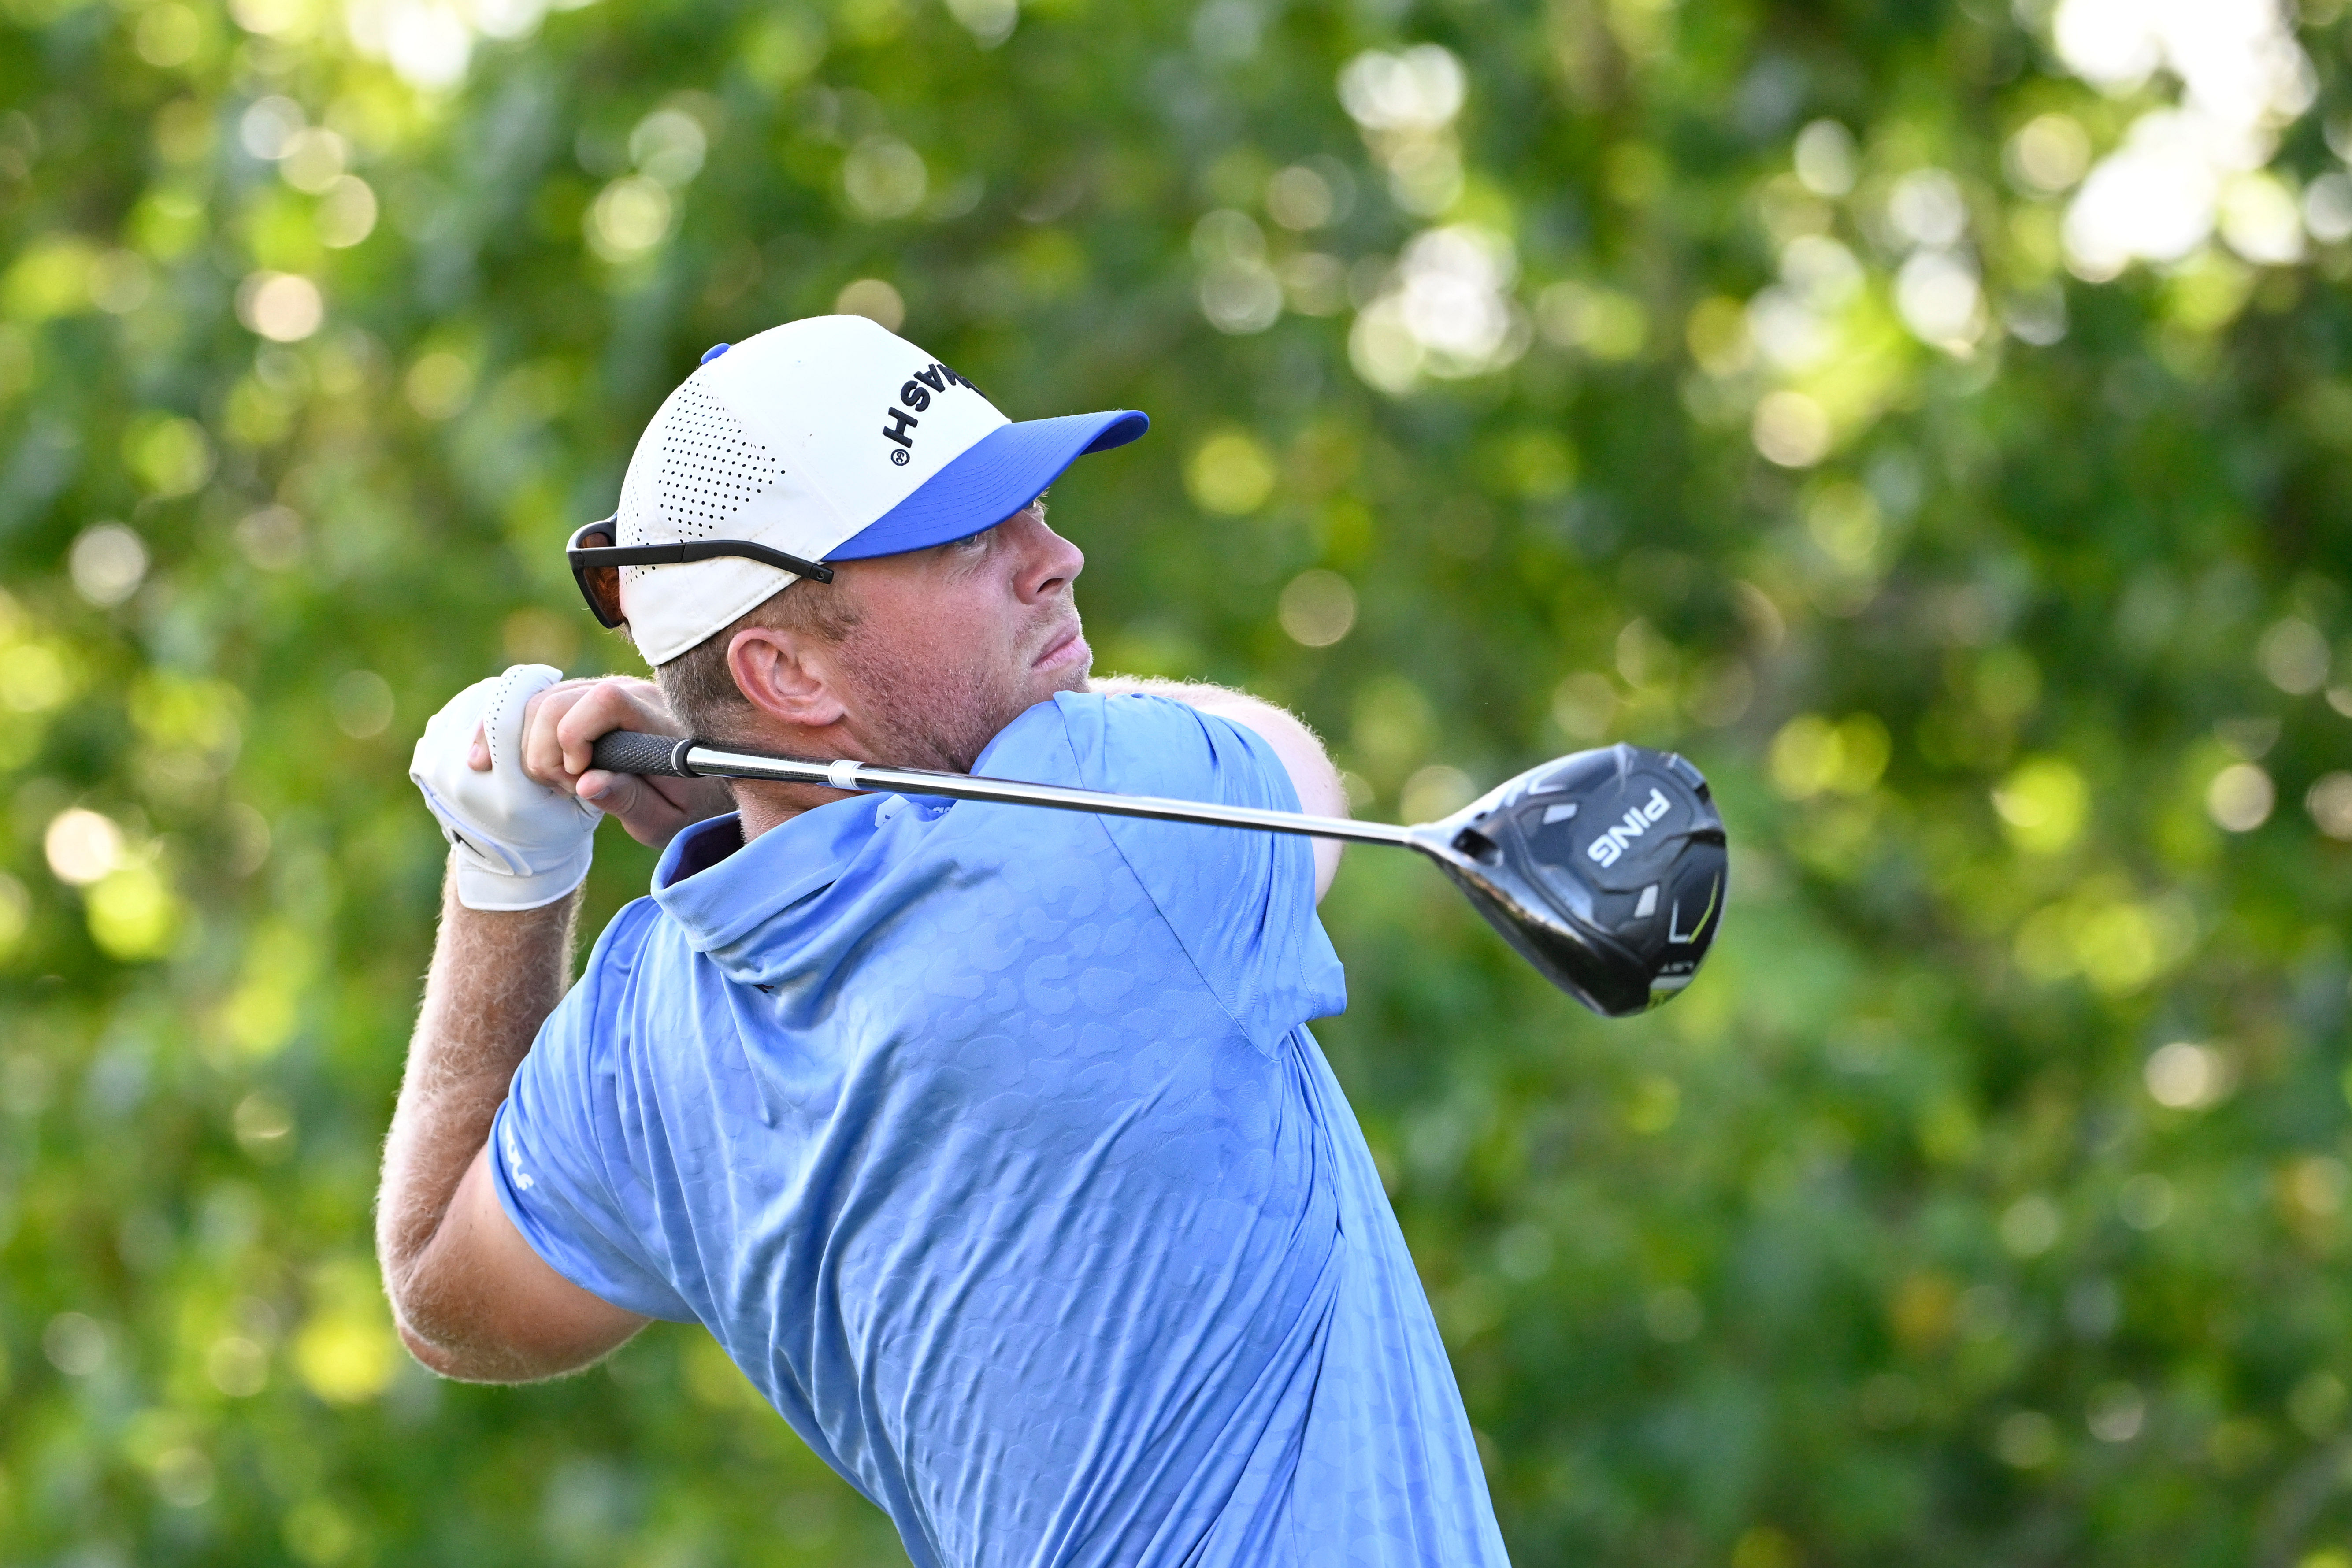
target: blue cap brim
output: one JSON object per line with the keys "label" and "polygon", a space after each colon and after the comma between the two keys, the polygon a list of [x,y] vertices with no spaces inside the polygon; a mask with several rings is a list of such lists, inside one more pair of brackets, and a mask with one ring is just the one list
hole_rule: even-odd
{"label": "blue cap brim", "polygon": [[1013,423],[997,428],[952,460],[891,510],[824,555],[827,562],[870,558],[927,548],[972,535],[1017,514],[1046,489],[1080,456],[1121,446],[1139,438],[1149,427],[1149,417],[1139,411],[1113,411]]}

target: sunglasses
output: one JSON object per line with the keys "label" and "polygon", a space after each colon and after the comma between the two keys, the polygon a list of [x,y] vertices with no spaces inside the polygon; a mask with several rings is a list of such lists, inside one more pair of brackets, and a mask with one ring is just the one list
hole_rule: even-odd
{"label": "sunglasses", "polygon": [[631,546],[616,546],[616,516],[584,525],[572,536],[566,546],[567,560],[584,599],[602,626],[614,629],[626,625],[620,596],[621,567],[688,563],[731,556],[751,559],[819,583],[832,583],[835,574],[831,567],[747,541],[707,540]]}

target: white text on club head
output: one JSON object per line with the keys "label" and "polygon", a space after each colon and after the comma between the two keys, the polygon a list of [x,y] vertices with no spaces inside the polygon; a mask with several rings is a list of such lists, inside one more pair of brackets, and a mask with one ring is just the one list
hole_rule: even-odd
{"label": "white text on club head", "polygon": [[1639,837],[1667,814],[1671,802],[1654,786],[1649,799],[1627,811],[1621,825],[1609,828],[1588,847],[1587,855],[1603,868],[1611,867],[1624,852],[1633,839]]}

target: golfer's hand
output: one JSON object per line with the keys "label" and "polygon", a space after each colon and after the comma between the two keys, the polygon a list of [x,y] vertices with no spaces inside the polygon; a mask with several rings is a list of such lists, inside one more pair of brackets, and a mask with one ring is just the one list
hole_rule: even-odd
{"label": "golfer's hand", "polygon": [[517,911],[538,909],[564,898],[579,886],[590,867],[598,811],[569,792],[553,789],[524,774],[520,752],[530,698],[560,679],[560,671],[543,665],[516,665],[499,676],[477,682],[454,696],[427,723],[412,753],[409,773],[452,847],[455,884],[460,904],[476,910]]}
{"label": "golfer's hand", "polygon": [[[534,697],[527,711],[521,758],[527,777],[566,791],[616,818],[636,841],[657,848],[690,824],[732,809],[733,801],[722,780],[641,777],[592,767],[592,747],[597,739],[618,729],[661,734],[682,734],[654,682],[626,677],[561,682]],[[478,751],[477,766],[488,766],[487,747]]]}

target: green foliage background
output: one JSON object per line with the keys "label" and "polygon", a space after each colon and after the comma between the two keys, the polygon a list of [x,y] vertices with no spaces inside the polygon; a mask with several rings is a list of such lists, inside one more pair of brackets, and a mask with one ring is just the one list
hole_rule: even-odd
{"label": "green foliage background", "polygon": [[[2067,188],[2179,83],[2087,85],[2053,51],[2048,16],[1981,0],[1296,0],[589,4],[415,0],[0,0],[0,1563],[828,1564],[901,1561],[886,1524],[813,1461],[700,1333],[660,1327],[587,1376],[520,1391],[437,1384],[397,1352],[368,1254],[373,1169],[429,942],[442,847],[403,775],[410,741],[450,691],[518,657],[593,672],[638,668],[579,611],[558,554],[569,529],[609,510],[635,432],[707,344],[847,301],[888,315],[1018,417],[1117,405],[1153,414],[1148,441],[1080,465],[1055,493],[1103,668],[1219,679],[1294,704],[1327,733],[1374,814],[1428,811],[1548,755],[1617,735],[1683,748],[1716,779],[1735,837],[1735,900],[1710,968],[1672,1008],[1630,1024],[1590,1019],[1523,972],[1425,867],[1358,851],[1327,905],[1354,1005],[1320,1029],[1378,1152],[1452,1350],[1516,1560],[1528,1563],[2346,1563],[2347,1047],[2347,731],[2352,199],[2329,135],[2352,97],[2336,0],[2293,17],[2316,101],[2277,114],[2270,175],[2230,186],[2252,218],[2158,267],[2066,259]],[[650,858],[614,832],[600,846],[592,918],[643,889]]]}

